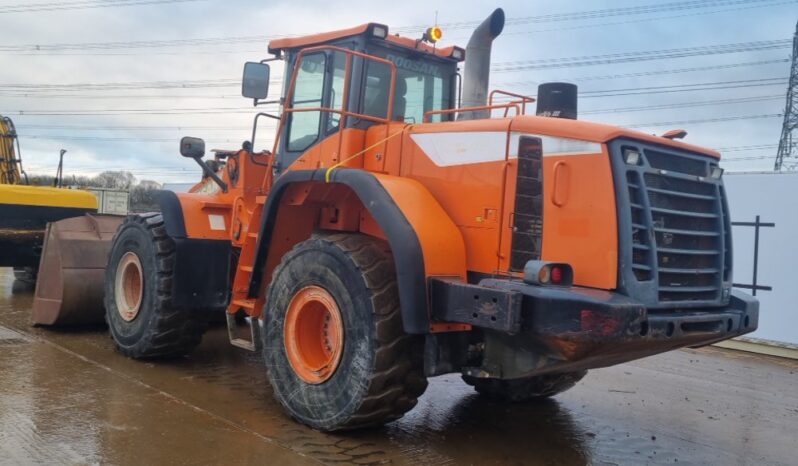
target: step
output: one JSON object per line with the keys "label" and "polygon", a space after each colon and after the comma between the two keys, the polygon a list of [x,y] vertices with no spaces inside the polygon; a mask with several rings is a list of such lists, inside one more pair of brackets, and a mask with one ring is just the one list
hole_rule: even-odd
{"label": "step", "polygon": [[235,306],[246,309],[253,310],[255,307],[255,300],[247,299],[239,299],[237,300],[233,300],[232,304]]}

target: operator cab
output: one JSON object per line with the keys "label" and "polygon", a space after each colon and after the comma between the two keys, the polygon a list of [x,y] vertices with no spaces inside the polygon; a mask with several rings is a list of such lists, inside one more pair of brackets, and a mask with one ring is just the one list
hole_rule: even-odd
{"label": "operator cab", "polygon": [[[269,52],[285,60],[286,69],[280,103],[288,113],[281,128],[277,150],[277,170],[288,166],[304,152],[333,135],[340,134],[342,118],[344,129],[365,130],[373,125],[391,122],[411,124],[422,123],[426,112],[456,108],[459,83],[458,65],[464,58],[464,50],[457,47],[438,48],[429,44],[428,33],[419,40],[388,34],[388,26],[371,23],[348,29],[303,37],[272,40],[269,45]],[[268,68],[264,62],[258,64],[250,63],[245,70],[244,96],[259,99],[266,98],[262,91],[264,79],[268,82]],[[450,121],[452,114],[431,114],[429,122]]]}

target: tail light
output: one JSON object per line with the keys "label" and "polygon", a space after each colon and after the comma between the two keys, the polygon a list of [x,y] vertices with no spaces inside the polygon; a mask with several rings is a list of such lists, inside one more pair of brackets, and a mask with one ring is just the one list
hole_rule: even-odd
{"label": "tail light", "polygon": [[527,262],[524,268],[524,282],[535,285],[546,285],[571,286],[573,282],[573,270],[569,264],[533,260]]}

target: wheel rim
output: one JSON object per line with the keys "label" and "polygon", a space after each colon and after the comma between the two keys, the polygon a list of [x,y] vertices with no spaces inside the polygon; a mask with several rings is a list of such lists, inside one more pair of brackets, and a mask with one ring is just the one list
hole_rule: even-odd
{"label": "wheel rim", "polygon": [[137,316],[140,309],[143,298],[143,276],[141,264],[139,257],[134,252],[127,252],[122,257],[117,267],[115,279],[115,301],[118,312],[123,320],[127,322],[133,321]]}
{"label": "wheel rim", "polygon": [[341,314],[333,296],[326,290],[318,286],[312,285],[301,289],[290,301],[286,315],[284,330],[284,339],[287,358],[296,375],[305,382],[311,384],[322,384],[333,375],[339,364],[343,350],[344,340],[344,332]]}

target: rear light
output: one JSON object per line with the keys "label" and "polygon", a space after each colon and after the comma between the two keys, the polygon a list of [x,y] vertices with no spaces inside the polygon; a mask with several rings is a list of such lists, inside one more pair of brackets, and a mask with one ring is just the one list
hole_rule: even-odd
{"label": "rear light", "polygon": [[527,262],[524,268],[524,282],[535,285],[547,285],[570,286],[573,282],[573,272],[570,265],[563,263],[558,263],[534,260]]}
{"label": "rear light", "polygon": [[558,266],[552,266],[551,269],[551,282],[554,284],[559,284],[562,282],[563,274],[562,269]]}
{"label": "rear light", "polygon": [[542,267],[538,273],[538,283],[543,284],[549,283],[551,276],[550,268],[548,267]]}

